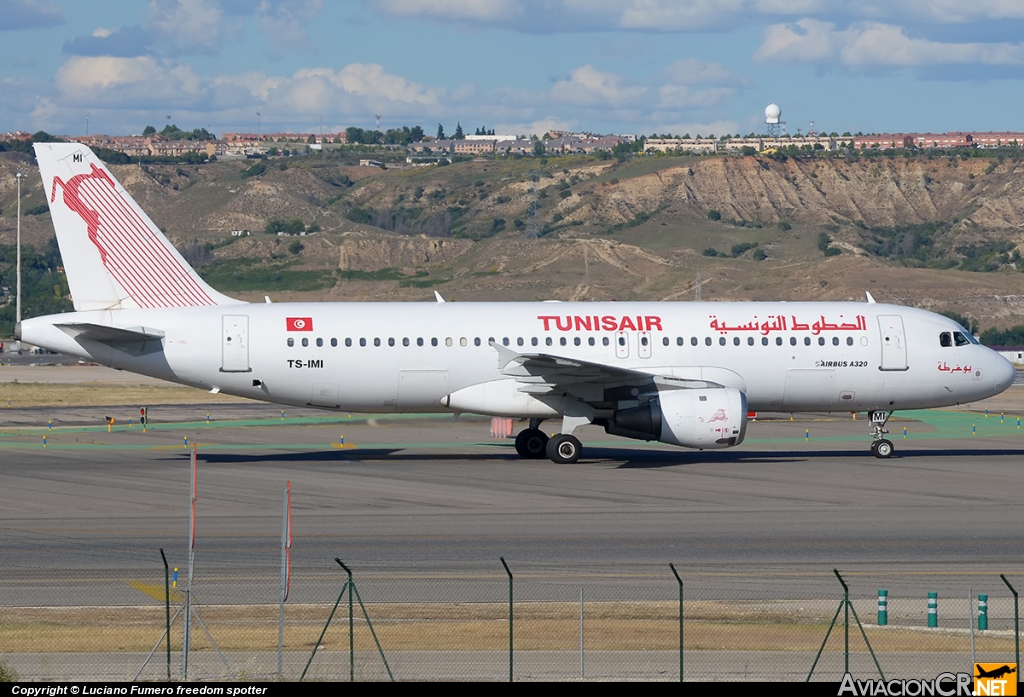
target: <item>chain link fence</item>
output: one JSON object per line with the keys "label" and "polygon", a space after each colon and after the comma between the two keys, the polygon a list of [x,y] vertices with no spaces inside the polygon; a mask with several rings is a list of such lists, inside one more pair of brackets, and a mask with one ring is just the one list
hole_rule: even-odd
{"label": "chain link fence", "polygon": [[[847,668],[858,678],[927,678],[942,672],[971,671],[975,662],[1013,662],[1017,651],[1014,596],[999,577],[903,573],[846,575],[851,591],[848,613],[840,583],[831,573],[680,573],[682,588],[669,567],[602,568],[509,564],[509,575],[498,561],[489,568],[454,571],[442,569],[353,569],[352,583],[338,565],[293,568],[289,598],[280,615],[280,577],[231,569],[198,571],[186,614],[186,579],[179,573],[167,603],[162,565],[117,570],[80,568],[65,572],[10,568],[0,571],[0,663],[24,680],[176,680],[493,680],[680,680],[716,680],[839,681]],[[987,595],[987,629],[978,629],[978,594]],[[885,616],[879,616],[879,590],[885,590]],[[938,597],[930,626],[929,592]],[[170,617],[170,657],[164,630]],[[187,613],[190,650],[184,654]]]}

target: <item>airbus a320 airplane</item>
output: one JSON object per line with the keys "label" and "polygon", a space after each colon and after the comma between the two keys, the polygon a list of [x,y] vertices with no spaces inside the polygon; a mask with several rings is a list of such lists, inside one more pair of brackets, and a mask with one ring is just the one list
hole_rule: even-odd
{"label": "airbus a320 airplane", "polygon": [[[886,421],[894,410],[956,405],[995,395],[1013,383],[1015,368],[950,319],[918,309],[873,303],[795,302],[667,303],[602,302],[462,303],[410,303],[247,303],[221,295],[205,283],[88,148],[79,144],[35,144],[35,148],[76,312],[25,319],[15,330],[22,341],[112,367],[212,391],[283,404],[362,412],[462,412],[531,419],[515,440],[519,455],[570,464],[581,456],[582,444],[572,433],[590,422],[615,435],[700,449],[727,448],[743,442],[749,411],[869,412],[873,435],[872,454],[883,459],[892,455],[894,445],[884,437]],[[539,428],[542,420],[561,420],[559,433],[549,439]]]}

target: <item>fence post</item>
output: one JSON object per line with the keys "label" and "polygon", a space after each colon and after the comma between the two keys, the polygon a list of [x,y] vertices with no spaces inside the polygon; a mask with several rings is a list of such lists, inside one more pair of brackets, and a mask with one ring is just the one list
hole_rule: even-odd
{"label": "fence post", "polygon": [[684,589],[683,582],[674,566],[671,562],[670,567],[677,581],[678,587],[679,619],[679,681],[683,683],[684,677],[683,665],[684,663],[684,652],[683,633],[684,629],[683,600],[683,595]]}
{"label": "fence post", "polygon": [[1014,597],[1014,627],[1015,649],[1015,660],[1019,669],[1020,663],[1019,636],[1020,636],[1019,619],[1019,598],[1018,593],[1003,574],[999,574],[1004,583],[1011,591]]}
{"label": "fence post", "polygon": [[513,639],[514,635],[513,628],[513,575],[503,557],[499,558],[508,576],[509,582],[509,682],[513,682],[513,678],[514,674],[513,669],[514,664]]}
{"label": "fence post", "polygon": [[930,628],[938,628],[937,611],[938,596],[937,592],[928,592],[927,626]]}
{"label": "fence post", "polygon": [[978,599],[978,630],[983,631],[988,629],[988,595],[979,593],[977,597]]}
{"label": "fence post", "polygon": [[171,646],[170,623],[169,600],[169,568],[163,548],[159,548],[165,569],[165,608],[166,630],[167,675],[168,682],[171,682]]}
{"label": "fence post", "polygon": [[880,626],[887,626],[887,590],[883,589],[879,589],[878,594],[878,600],[877,623]]}

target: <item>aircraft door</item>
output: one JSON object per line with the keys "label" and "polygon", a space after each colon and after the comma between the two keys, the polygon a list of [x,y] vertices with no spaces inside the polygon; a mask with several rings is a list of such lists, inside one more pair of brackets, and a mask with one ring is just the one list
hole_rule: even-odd
{"label": "aircraft door", "polygon": [[652,340],[651,333],[647,331],[638,332],[638,354],[640,358],[650,358],[652,349]]}
{"label": "aircraft door", "polygon": [[620,331],[616,333],[615,342],[616,356],[619,358],[629,358],[629,333],[624,331]]}
{"label": "aircraft door", "polygon": [[881,342],[881,362],[880,369],[884,371],[903,371],[908,370],[906,342],[904,327],[901,316],[897,315],[879,315],[878,320]]}
{"label": "aircraft door", "polygon": [[221,372],[250,372],[249,359],[248,326],[248,316],[226,315],[222,317],[222,363]]}

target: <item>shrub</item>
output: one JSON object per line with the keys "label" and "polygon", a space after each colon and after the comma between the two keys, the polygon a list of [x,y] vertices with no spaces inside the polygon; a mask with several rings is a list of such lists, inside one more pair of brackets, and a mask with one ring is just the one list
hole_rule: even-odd
{"label": "shrub", "polygon": [[722,217],[720,212],[716,209],[711,209],[707,214],[707,219],[714,221],[719,221]]}

